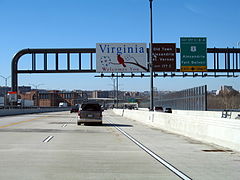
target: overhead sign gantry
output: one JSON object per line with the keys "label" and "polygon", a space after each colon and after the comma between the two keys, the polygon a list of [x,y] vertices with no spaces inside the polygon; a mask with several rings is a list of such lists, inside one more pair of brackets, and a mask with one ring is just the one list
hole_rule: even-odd
{"label": "overhead sign gantry", "polygon": [[[96,73],[96,68],[94,65],[94,61],[93,57],[96,52],[96,48],[81,48],[67,49],[24,49],[20,51],[13,57],[12,64],[12,91],[17,93],[18,87],[18,74],[30,73]],[[174,71],[155,72],[154,77],[189,77],[187,76],[196,77],[237,77],[240,73],[240,49],[232,48],[207,48],[208,62],[207,71],[199,72],[182,72],[178,66]],[[118,77],[149,77],[149,68],[147,68],[147,71],[140,71],[140,73],[132,73],[124,72],[118,73]],[[18,64],[22,56],[26,55],[26,54],[30,55],[28,59],[29,59],[29,67],[22,69],[18,69]],[[117,76],[115,71],[104,73],[95,76],[97,77],[112,77]],[[59,56],[63,54],[66,56],[65,63],[66,61],[66,68],[61,68],[60,63]],[[72,67],[71,65],[72,55],[77,55],[78,63],[78,67]],[[55,66],[50,69],[48,65],[49,58],[48,60],[49,55],[54,56]],[[83,68],[82,64],[83,58],[83,54],[87,54],[88,58],[83,60],[87,61],[88,67]],[[44,67],[37,67],[37,62],[41,61]],[[180,53],[180,48],[176,48],[176,53]],[[43,58],[41,58],[37,55],[43,55]],[[148,55],[148,48],[147,53]],[[120,65],[123,66],[123,64]]]}

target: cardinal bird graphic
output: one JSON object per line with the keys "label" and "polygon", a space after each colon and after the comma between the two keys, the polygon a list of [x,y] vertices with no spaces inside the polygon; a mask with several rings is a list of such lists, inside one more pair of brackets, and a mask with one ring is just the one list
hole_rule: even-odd
{"label": "cardinal bird graphic", "polygon": [[123,67],[126,67],[126,65],[125,65],[123,57],[122,57],[119,55],[117,55],[117,59],[118,63],[123,65]]}

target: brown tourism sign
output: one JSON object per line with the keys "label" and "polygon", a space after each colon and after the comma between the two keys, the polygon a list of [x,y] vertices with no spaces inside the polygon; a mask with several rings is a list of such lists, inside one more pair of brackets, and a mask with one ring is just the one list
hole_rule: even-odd
{"label": "brown tourism sign", "polygon": [[153,65],[153,71],[156,72],[166,72],[175,71],[176,69],[176,44],[174,43],[153,43],[152,47]]}

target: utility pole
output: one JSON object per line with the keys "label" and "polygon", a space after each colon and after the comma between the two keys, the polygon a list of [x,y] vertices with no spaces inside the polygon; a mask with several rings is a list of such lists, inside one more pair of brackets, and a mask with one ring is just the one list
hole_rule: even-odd
{"label": "utility pole", "polygon": [[149,60],[150,76],[150,109],[148,110],[153,111],[154,109],[154,104],[153,99],[154,101],[153,92],[153,67],[152,52],[153,35],[152,24],[152,4],[153,0],[149,0],[150,4],[150,39],[149,54]]}

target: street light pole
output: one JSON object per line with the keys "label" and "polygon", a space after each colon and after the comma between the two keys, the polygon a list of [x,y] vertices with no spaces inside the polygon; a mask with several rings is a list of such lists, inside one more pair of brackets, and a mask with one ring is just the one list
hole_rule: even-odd
{"label": "street light pole", "polygon": [[153,105],[154,107],[153,96],[153,67],[152,52],[153,35],[152,24],[152,4],[153,0],[149,0],[150,4],[150,40],[149,55],[149,60],[150,76],[150,109],[148,110],[152,111],[154,110]]}
{"label": "street light pole", "polygon": [[1,77],[4,79],[5,79],[5,85],[7,88],[7,79],[11,77],[12,76],[5,77],[1,75],[0,76]]}
{"label": "street light pole", "polygon": [[116,102],[116,89],[115,80],[116,79],[112,78],[113,82],[113,102],[115,108]]}
{"label": "street light pole", "polygon": [[5,86],[4,99],[4,107],[7,103],[7,96],[8,90],[7,85],[8,83],[7,82],[8,78],[12,77],[10,76],[6,77],[1,75],[0,76],[1,77],[5,80]]}

